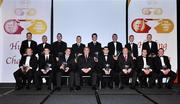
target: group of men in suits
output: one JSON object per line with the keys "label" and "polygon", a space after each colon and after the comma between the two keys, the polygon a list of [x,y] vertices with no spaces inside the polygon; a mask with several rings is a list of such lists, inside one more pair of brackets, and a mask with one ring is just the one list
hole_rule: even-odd
{"label": "group of men in suits", "polygon": [[[101,44],[97,40],[98,37],[96,33],[92,33],[92,42],[88,43],[87,48],[81,41],[81,36],[76,36],[76,42],[71,48],[67,48],[67,43],[62,40],[62,34],[58,33],[57,36],[57,41],[51,44],[47,43],[47,36],[42,36],[42,43],[38,45],[35,41],[32,40],[32,36],[31,32],[26,34],[27,39],[23,41],[20,48],[20,52],[22,56],[19,65],[19,69],[13,73],[16,81],[16,89],[21,89],[25,86],[29,90],[32,79],[38,91],[42,89],[42,80],[43,76],[48,76],[44,78],[46,78],[46,82],[49,90],[52,82],[55,85],[57,90],[61,90],[62,78],[65,75],[70,77],[70,90],[81,90],[81,85],[80,83],[83,76],[90,76],[92,88],[93,90],[97,90],[97,82],[102,81],[102,86],[104,89],[107,85],[109,88],[113,88],[113,81],[118,82],[119,88],[122,89],[124,88],[124,81],[129,82],[129,78],[133,78],[130,85],[131,88],[135,88],[137,80],[138,78],[141,87],[150,87],[150,88],[155,86],[155,79],[158,79],[158,87],[161,88],[162,86],[162,77],[169,77],[169,81],[166,85],[167,88],[171,88],[176,75],[171,69],[171,65],[168,57],[164,55],[164,51],[161,47],[159,50],[156,42],[152,41],[152,35],[150,34],[147,35],[147,42],[144,42],[142,46],[142,55],[138,56],[138,46],[134,42],[134,36],[132,35],[129,36],[129,43],[123,48],[122,43],[118,42],[118,38],[117,34],[112,34],[112,42],[109,42],[108,45],[102,48]],[[107,75],[109,77],[103,77]],[[147,82],[147,78],[149,79]]]}

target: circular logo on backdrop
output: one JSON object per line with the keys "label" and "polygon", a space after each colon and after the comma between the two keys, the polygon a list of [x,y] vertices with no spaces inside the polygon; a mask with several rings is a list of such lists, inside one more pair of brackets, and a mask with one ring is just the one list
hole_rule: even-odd
{"label": "circular logo on backdrop", "polygon": [[20,16],[25,16],[23,15],[32,16],[36,15],[36,10],[33,8],[16,8],[14,11],[15,15]]}
{"label": "circular logo on backdrop", "polygon": [[31,23],[26,29],[33,34],[41,34],[45,33],[47,29],[47,25],[45,21],[43,20],[36,20],[20,19],[9,19],[11,20],[7,20],[4,24],[4,29],[6,33],[11,34],[21,34],[21,32],[25,29],[21,26],[24,26],[21,24],[26,23],[28,22],[29,25],[29,22]]}
{"label": "circular logo on backdrop", "polygon": [[2,4],[3,0],[0,0],[0,7]]}
{"label": "circular logo on backdrop", "polygon": [[135,19],[132,23],[131,26],[134,32],[139,33],[148,33],[151,28],[151,27],[146,24],[147,21],[141,18],[137,18],[139,19]]}
{"label": "circular logo on backdrop", "polygon": [[21,34],[21,32],[25,29],[20,26],[20,22],[14,19],[9,19],[11,20],[7,20],[4,25],[4,29],[6,33],[11,34]]}

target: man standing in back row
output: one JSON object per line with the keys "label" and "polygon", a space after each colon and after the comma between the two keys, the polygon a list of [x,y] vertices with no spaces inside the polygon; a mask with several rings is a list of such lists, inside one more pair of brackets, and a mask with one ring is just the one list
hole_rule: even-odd
{"label": "man standing in back row", "polygon": [[20,49],[20,53],[22,56],[26,56],[26,50],[27,48],[31,48],[33,52],[33,55],[35,55],[37,51],[36,52],[37,44],[33,39],[32,41],[32,33],[28,32],[26,35],[26,40],[22,41]]}
{"label": "man standing in back row", "polygon": [[52,44],[52,53],[56,58],[57,61],[59,57],[60,56],[64,55],[64,53],[67,47],[67,43],[63,41],[62,40],[62,35],[63,34],[59,33],[57,35],[57,41]]}
{"label": "man standing in back row", "polygon": [[149,34],[147,36],[147,42],[144,42],[142,46],[142,50],[145,49],[147,50],[148,54],[149,57],[153,57],[157,56],[158,52],[158,46],[156,42],[154,41],[152,41],[152,36],[153,35]]}

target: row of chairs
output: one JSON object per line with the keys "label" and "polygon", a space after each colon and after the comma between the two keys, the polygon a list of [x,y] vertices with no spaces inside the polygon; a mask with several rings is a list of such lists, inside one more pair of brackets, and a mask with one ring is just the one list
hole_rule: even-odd
{"label": "row of chairs", "polygon": [[[66,75],[64,76],[62,76],[62,78],[66,78],[66,86],[69,86],[69,80],[70,76]],[[167,78],[163,78],[163,83],[167,83],[169,79],[168,76]],[[102,89],[102,82],[100,79],[99,84],[99,90]],[[106,75],[101,76],[104,78],[109,78],[112,76]],[[89,78],[92,76],[82,76],[82,78]],[[51,90],[53,90],[54,86],[52,82],[51,85]],[[113,81],[113,90],[115,87],[115,81]],[[42,78],[49,78],[49,76],[42,76]],[[131,77],[129,81],[131,84],[132,80]],[[149,80],[147,77],[147,82]],[[137,80],[138,82],[140,81],[138,80]],[[157,79],[156,82],[157,84]],[[84,82],[84,81],[83,80],[83,82]],[[83,84],[83,83],[82,82],[82,84]]]}

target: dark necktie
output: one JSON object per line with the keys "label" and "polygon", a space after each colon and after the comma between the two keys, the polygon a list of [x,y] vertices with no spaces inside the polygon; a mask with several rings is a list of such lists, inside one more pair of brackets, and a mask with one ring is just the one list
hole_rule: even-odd
{"label": "dark necktie", "polygon": [[125,60],[127,63],[127,56],[125,56]]}

